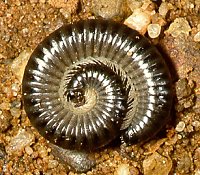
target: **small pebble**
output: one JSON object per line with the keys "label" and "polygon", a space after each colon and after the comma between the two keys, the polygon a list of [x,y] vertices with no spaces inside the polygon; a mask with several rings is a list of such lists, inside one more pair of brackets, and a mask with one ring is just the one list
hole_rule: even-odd
{"label": "small pebble", "polygon": [[127,164],[122,164],[120,165],[119,165],[114,173],[114,175],[130,175],[129,165]]}
{"label": "small pebble", "polygon": [[194,97],[195,99],[194,94],[191,95],[191,96],[187,98],[185,103],[183,104],[184,108],[189,108],[193,106],[194,104]]}
{"label": "small pebble", "polygon": [[19,118],[21,114],[21,110],[17,108],[11,108],[10,111],[12,116],[16,118]]}
{"label": "small pebble", "polygon": [[195,121],[193,122],[192,123],[192,127],[193,125],[196,131],[200,130],[200,121]]}
{"label": "small pebble", "polygon": [[150,14],[139,9],[136,9],[131,16],[128,17],[124,22],[124,24],[131,28],[136,30],[140,32],[141,34],[145,34],[147,29],[147,27],[150,23],[151,21]]}
{"label": "small pebble", "polygon": [[13,94],[10,86],[4,87],[6,86],[3,86],[2,91],[2,92],[6,94],[8,98],[11,98]]}
{"label": "small pebble", "polygon": [[188,131],[189,133],[194,131],[194,130],[193,126],[189,125],[185,128],[187,129],[187,133]]}
{"label": "small pebble", "polygon": [[92,0],[91,10],[96,16],[100,16],[106,19],[119,18],[120,18],[125,15],[128,8],[126,6],[126,2],[125,4],[123,0],[110,0],[112,1],[104,0]]}
{"label": "small pebble", "polygon": [[194,37],[194,41],[196,42],[200,42],[200,31],[198,32],[197,33]]}
{"label": "small pebble", "polygon": [[191,94],[192,90],[188,83],[188,80],[185,78],[181,79],[179,79],[176,83],[176,94],[178,99],[182,99],[189,96]]}
{"label": "small pebble", "polygon": [[38,0],[30,0],[30,3],[33,4],[38,2]]}
{"label": "small pebble", "polygon": [[10,121],[12,118],[11,114],[7,111],[6,110],[4,111],[0,110],[0,132],[2,132],[6,131],[11,124]]}
{"label": "small pebble", "polygon": [[170,24],[169,29],[165,32],[169,34],[170,34],[174,37],[178,37],[179,35],[183,34],[187,36],[189,36],[189,32],[191,31],[191,28],[188,22],[185,18],[179,17],[181,18],[176,18],[173,23]]}
{"label": "small pebble", "polygon": [[178,134],[178,138],[179,140],[183,138],[182,135]]}
{"label": "small pebble", "polygon": [[43,146],[42,146],[38,148],[39,155],[42,159],[43,158],[47,157],[48,153],[47,149]]}
{"label": "small pebble", "polygon": [[21,154],[24,148],[29,145],[34,141],[35,137],[33,133],[25,130],[26,129],[21,129],[19,130],[17,135],[11,138],[10,142],[6,147],[6,152],[9,154]]}
{"label": "small pebble", "polygon": [[167,2],[162,2],[159,8],[159,14],[163,17],[167,16],[166,15],[169,10],[169,6]]}
{"label": "small pebble", "polygon": [[24,28],[23,27],[22,32],[25,37],[27,35],[29,31],[28,28]]}
{"label": "small pebble", "polygon": [[11,86],[11,91],[12,89],[13,96],[17,96],[17,94],[20,89],[19,85],[15,83],[14,82]]}
{"label": "small pebble", "polygon": [[9,102],[3,102],[1,103],[0,104],[0,109],[3,110],[9,110],[11,105]]}
{"label": "small pebble", "polygon": [[11,108],[15,108],[20,109],[21,107],[21,101],[15,100],[11,103]]}
{"label": "small pebble", "polygon": [[196,169],[198,170],[195,170],[195,174],[193,175],[200,175],[200,169]]}
{"label": "small pebble", "polygon": [[34,175],[30,172],[27,172],[22,175]]}
{"label": "small pebble", "polygon": [[48,168],[51,169],[56,168],[58,165],[58,161],[56,160],[49,160],[48,164]]}
{"label": "small pebble", "polygon": [[172,161],[169,157],[165,157],[161,155],[156,152],[146,158],[143,162],[144,175],[168,175],[171,170],[172,166]]}
{"label": "small pebble", "polygon": [[29,146],[26,146],[25,148],[25,152],[29,155],[31,155],[33,153],[33,149]]}
{"label": "small pebble", "polygon": [[178,159],[177,163],[177,167],[176,167],[179,172],[181,172],[181,174],[187,175],[185,174],[190,174],[190,169],[192,162],[190,155],[188,152],[183,152],[185,151],[181,152],[180,158]]}
{"label": "small pebble", "polygon": [[143,2],[142,1],[134,0],[127,0],[127,3],[132,12],[136,9],[141,7]]}
{"label": "small pebble", "polygon": [[31,51],[29,50],[24,50],[24,51],[20,53],[20,55],[16,58],[14,60],[11,66],[11,69],[13,73],[21,83],[22,81],[22,80],[24,72],[25,67],[31,54]]}
{"label": "small pebble", "polygon": [[157,38],[160,34],[161,30],[161,26],[158,24],[149,24],[147,28],[148,34],[151,38]]}
{"label": "small pebble", "polygon": [[200,24],[197,25],[197,30],[200,31]]}
{"label": "small pebble", "polygon": [[200,169],[200,145],[194,152],[193,158],[195,166]]}
{"label": "small pebble", "polygon": [[180,121],[177,125],[175,129],[177,132],[182,132],[183,131],[185,127],[185,123],[182,121]]}

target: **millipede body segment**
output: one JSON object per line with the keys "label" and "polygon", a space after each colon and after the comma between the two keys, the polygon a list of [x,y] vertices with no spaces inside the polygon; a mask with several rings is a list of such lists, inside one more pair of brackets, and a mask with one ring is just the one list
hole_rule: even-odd
{"label": "millipede body segment", "polygon": [[122,140],[128,144],[149,139],[159,131],[166,123],[168,119],[172,103],[171,80],[170,73],[164,60],[158,50],[144,37],[140,35],[137,31],[133,30],[122,24],[106,20],[86,20],[63,26],[51,34],[43,41],[39,44],[32,54],[25,70],[22,86],[24,104],[25,110],[32,124],[39,132],[43,136],[53,143],[64,148],[82,150],[94,150],[108,144],[117,137],[121,136]]}

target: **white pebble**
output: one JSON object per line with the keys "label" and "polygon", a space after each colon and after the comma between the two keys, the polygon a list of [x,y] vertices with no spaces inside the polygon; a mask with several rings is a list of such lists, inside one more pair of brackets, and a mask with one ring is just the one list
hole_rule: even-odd
{"label": "white pebble", "polygon": [[114,175],[130,175],[129,165],[127,164],[122,164],[120,165],[119,165],[114,173]]}
{"label": "white pebble", "polygon": [[196,169],[198,170],[195,170],[195,174],[193,175],[200,175],[200,169]]}
{"label": "white pebble", "polygon": [[182,121],[180,121],[177,125],[175,129],[177,132],[182,132],[183,131],[185,127],[185,123]]}
{"label": "white pebble", "polygon": [[151,38],[157,38],[160,34],[161,30],[161,26],[158,24],[149,24],[147,28],[148,34]]}
{"label": "white pebble", "polygon": [[178,139],[181,140],[183,138],[182,135],[178,134]]}

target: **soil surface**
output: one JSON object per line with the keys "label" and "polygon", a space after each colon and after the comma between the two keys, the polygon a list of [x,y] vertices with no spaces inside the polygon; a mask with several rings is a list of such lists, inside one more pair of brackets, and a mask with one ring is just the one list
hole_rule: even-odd
{"label": "soil surface", "polygon": [[23,108],[21,89],[21,84],[24,68],[31,53],[34,49],[44,38],[64,24],[83,19],[96,18],[100,17],[113,19],[126,24],[130,27],[135,28],[135,21],[140,17],[147,22],[141,23],[138,30],[152,41],[159,49],[163,54],[170,68],[173,79],[174,93],[174,103],[170,122],[160,133],[145,144],[137,144],[127,147],[123,145],[111,145],[98,151],[94,155],[97,162],[96,166],[86,173],[88,175],[109,175],[113,174],[118,175],[122,174],[133,175],[170,175],[174,174],[179,175],[200,175],[200,61],[200,0],[184,0],[176,1],[172,0],[164,1],[155,1],[145,0],[141,2],[134,0],[116,0],[110,1],[98,0],[0,0],[0,113],[0,174],[5,175],[39,175],[43,174],[48,175],[55,175],[76,174],[67,165],[63,165],[52,153],[52,149],[44,138],[40,136],[36,130],[32,127],[26,114]]}

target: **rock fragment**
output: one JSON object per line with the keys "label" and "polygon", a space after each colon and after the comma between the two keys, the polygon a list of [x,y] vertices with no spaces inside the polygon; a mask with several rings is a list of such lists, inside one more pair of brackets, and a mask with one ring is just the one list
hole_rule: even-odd
{"label": "rock fragment", "polygon": [[180,121],[177,125],[175,129],[177,132],[182,132],[183,131],[185,127],[185,123],[182,121]]}
{"label": "rock fragment", "polygon": [[29,155],[31,155],[33,153],[33,149],[29,146],[26,146],[25,148],[25,152]]}
{"label": "rock fragment", "polygon": [[129,165],[127,164],[120,164],[117,168],[115,172],[114,171],[114,175],[132,175],[130,174]]}
{"label": "rock fragment", "polygon": [[148,34],[151,38],[157,38],[160,34],[161,30],[161,26],[158,24],[149,24],[147,28]]}
{"label": "rock fragment", "polygon": [[150,14],[146,12],[141,10],[142,9],[136,9],[131,16],[128,17],[124,22],[124,24],[131,28],[136,30],[140,32],[141,34],[145,34],[147,29],[147,26],[150,24],[151,20]]}
{"label": "rock fragment", "polygon": [[26,146],[31,145],[32,142],[34,141],[35,137],[33,133],[24,129],[20,129],[17,134],[17,135],[11,138],[10,142],[6,147],[6,151],[9,155],[14,154],[21,155],[22,153],[22,152]]}
{"label": "rock fragment", "polygon": [[162,2],[159,8],[159,14],[163,17],[165,17],[167,14],[170,8],[170,6],[171,4],[167,2]]}
{"label": "rock fragment", "polygon": [[126,1],[120,0],[114,0],[110,1],[106,0],[92,0],[91,9],[91,10],[96,16],[100,16],[106,19],[121,19],[121,17],[126,16],[127,13],[129,13],[129,8],[127,6]]}
{"label": "rock fragment", "polygon": [[187,79],[185,78],[181,79],[180,78],[176,84],[176,94],[178,99],[182,99],[189,96],[191,94],[192,90],[188,83]]}
{"label": "rock fragment", "polygon": [[11,114],[6,110],[0,110],[0,132],[3,132],[7,130],[11,124],[10,121],[12,118]]}
{"label": "rock fragment", "polygon": [[16,58],[14,60],[11,66],[11,69],[13,73],[21,83],[22,81],[23,76],[25,68],[25,67],[31,54],[31,51],[29,50],[24,50],[24,51],[20,53],[20,55]]}
{"label": "rock fragment", "polygon": [[176,18],[173,23],[170,24],[169,29],[165,32],[169,34],[170,34],[174,37],[178,37],[179,35],[183,34],[187,36],[189,36],[189,32],[191,31],[191,28],[188,22],[185,18],[179,17],[181,18]]}
{"label": "rock fragment", "polygon": [[194,41],[196,42],[200,42],[200,31],[196,33],[194,37]]}
{"label": "rock fragment", "polygon": [[168,175],[172,167],[172,161],[169,157],[165,157],[161,155],[156,152],[155,152],[144,160],[143,163],[144,175]]}
{"label": "rock fragment", "polygon": [[191,158],[188,152],[187,153],[185,152],[186,153],[181,153],[180,157],[177,162],[177,168],[176,166],[177,170],[181,173],[179,174],[189,174],[190,172],[190,168],[192,163]]}

